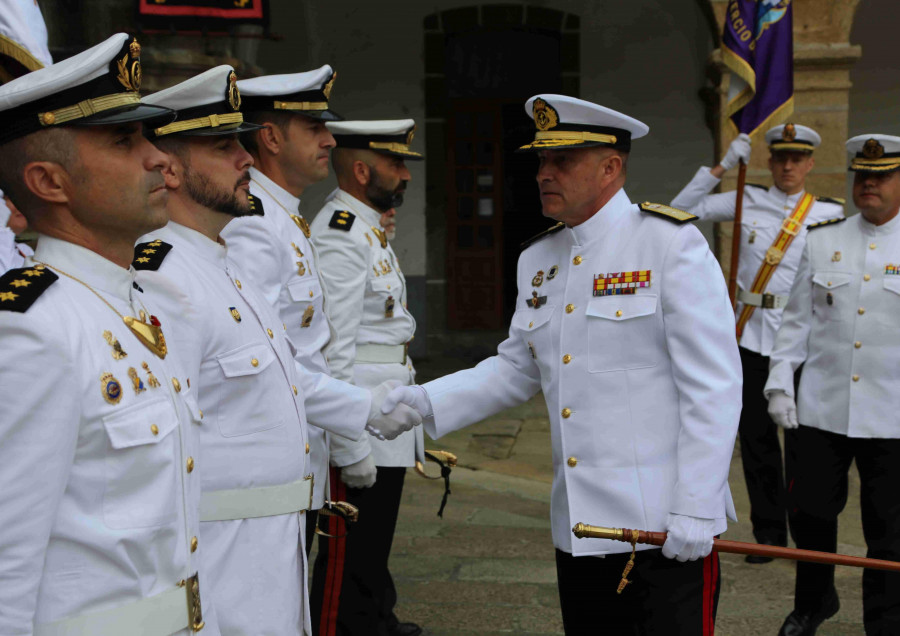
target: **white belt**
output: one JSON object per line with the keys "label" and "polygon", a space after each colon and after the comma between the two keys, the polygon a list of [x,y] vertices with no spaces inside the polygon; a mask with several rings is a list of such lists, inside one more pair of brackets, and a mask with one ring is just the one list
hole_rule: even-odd
{"label": "white belt", "polygon": [[374,363],[393,363],[406,364],[408,348],[408,344],[396,345],[366,344],[361,344],[356,346],[356,354],[355,363],[359,364]]}
{"label": "white belt", "polygon": [[92,636],[119,636],[126,634],[133,636],[168,636],[189,627],[189,615],[185,588],[175,588],[166,592],[115,608],[90,613],[50,623],[34,624],[33,636],[82,636],[88,634]]}
{"label": "white belt", "polygon": [[786,295],[781,295],[766,293],[754,293],[740,289],[738,289],[737,299],[746,305],[768,309],[774,308],[779,309],[785,307],[789,297]]}
{"label": "white belt", "polygon": [[200,503],[200,522],[243,519],[289,514],[311,509],[314,479],[311,474],[305,479],[282,485],[253,488],[202,492]]}

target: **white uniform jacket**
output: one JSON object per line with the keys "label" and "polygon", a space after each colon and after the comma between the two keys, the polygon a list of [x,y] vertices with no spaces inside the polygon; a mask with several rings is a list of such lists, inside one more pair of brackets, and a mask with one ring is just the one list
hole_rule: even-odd
{"label": "white uniform jacket", "polygon": [[[753,184],[746,184],[742,211],[741,238],[737,281],[739,288],[749,291],[768,249],[779,234],[782,224],[793,212],[805,191],[789,196],[774,186],[767,188]],[[694,214],[705,221],[734,221],[736,202],[735,192],[708,194],[721,181],[711,175],[709,168],[701,167],[690,182],[672,201],[671,205]],[[765,291],[769,293],[784,296],[789,295],[806,239],[808,225],[843,215],[843,206],[830,200],[817,200],[813,204],[799,233],[794,239],[776,269]],[[766,356],[770,355],[784,308],[756,308],[744,329],[740,343],[742,347]],[[737,303],[736,316],[740,315],[744,303]]]}
{"label": "white uniform jacket", "polygon": [[[179,329],[172,337],[194,382],[204,422],[200,437],[203,459],[201,468],[202,500],[211,492],[286,485],[309,478],[307,426],[294,360],[280,320],[271,307],[255,292],[255,284],[240,273],[228,257],[225,246],[192,229],[172,222],[141,240],[172,245],[169,251],[153,261],[152,269],[137,271],[137,282],[164,313],[178,320]],[[205,547],[203,565],[209,579],[206,591],[216,607],[220,629],[229,634],[264,634],[273,636],[303,633],[304,609],[297,601],[305,596],[306,569],[303,516],[296,512],[251,518],[201,522],[200,540]],[[143,247],[160,255],[161,247]],[[136,258],[141,256],[143,243],[136,249]]]}
{"label": "white uniform jacket", "polygon": [[[604,540],[573,539],[572,527],[578,522],[604,526],[665,530],[669,512],[718,520],[716,533],[726,530],[726,516],[735,519],[727,478],[741,407],[741,368],[734,336],[733,317],[721,271],[698,229],[641,211],[621,190],[587,222],[554,233],[526,249],[518,259],[518,293],[508,339],[498,347],[498,354],[474,367],[425,384],[435,415],[424,423],[428,434],[436,438],[525,401],[542,388],[549,410],[554,471],[551,506],[552,529],[555,547],[578,556],[630,551],[628,544]],[[640,271],[650,284],[633,289],[634,294],[604,295],[594,291],[619,284],[609,279]]]}
{"label": "white uniform jacket", "polygon": [[[198,511],[201,481],[185,468],[190,457],[200,461],[197,437],[201,424],[198,406],[172,345],[164,361],[143,345],[104,300],[122,315],[138,317],[141,310],[160,318],[165,338],[176,339],[181,325],[168,320],[143,293],[133,287],[133,273],[80,246],[42,235],[34,259],[49,264],[91,286],[102,297],[62,273],[24,313],[3,310],[4,302],[13,302],[52,270],[29,269],[0,292],[0,405],[0,608],[0,632],[5,636],[29,635],[42,624],[128,607],[164,592],[177,596],[178,584],[197,572],[203,547],[192,553],[191,540],[199,534]],[[172,613],[115,633],[161,634]],[[216,635],[219,630],[207,619],[207,630]],[[185,596],[176,606],[185,612]],[[200,571],[201,592],[207,582]]]}
{"label": "white uniform jacket", "polygon": [[[380,213],[338,188],[331,195],[312,223],[313,241],[320,254],[321,272],[329,291],[328,314],[337,334],[326,349],[333,376],[361,386],[372,387],[391,379],[411,384],[415,374],[411,359],[387,364],[357,362],[359,345],[380,345],[403,346],[411,340],[415,331],[415,321],[407,308],[406,283],[393,250],[386,240],[383,245],[374,229],[381,230]],[[361,460],[371,452],[377,466],[414,466],[417,458],[424,462],[424,438],[419,426],[390,441],[382,441],[367,435],[354,442],[332,438],[330,444],[332,465],[345,466]],[[330,222],[337,211],[348,212],[346,225]]]}
{"label": "white uniform jacket", "polygon": [[20,244],[15,241],[16,236],[8,227],[0,227],[0,275],[9,269],[19,268],[23,267],[27,257],[34,253],[30,247],[24,243]]}
{"label": "white uniform jacket", "polygon": [[842,221],[811,230],[771,358],[769,376],[765,389],[767,396],[776,389],[794,397],[793,372],[804,362],[797,399],[798,420],[803,425],[856,438],[900,438],[900,424],[897,420],[900,400],[895,384],[900,372],[900,332],[897,328],[897,318],[900,313],[900,215],[880,227],[870,224],[859,214]]}
{"label": "white uniform jacket", "polygon": [[298,211],[299,200],[256,169],[251,167],[251,192],[262,204],[265,215],[235,219],[223,230],[222,237],[227,241],[229,256],[255,284],[265,298],[276,310],[296,350],[294,359],[305,368],[323,375],[306,377],[304,381],[305,406],[310,425],[312,471],[315,476],[314,510],[323,506],[328,462],[328,451],[325,431],[356,439],[366,434],[364,430],[371,403],[370,393],[348,384],[332,379],[324,353],[325,347],[332,337],[332,329],[325,312],[326,290],[320,275],[315,248],[292,216],[302,219]]}

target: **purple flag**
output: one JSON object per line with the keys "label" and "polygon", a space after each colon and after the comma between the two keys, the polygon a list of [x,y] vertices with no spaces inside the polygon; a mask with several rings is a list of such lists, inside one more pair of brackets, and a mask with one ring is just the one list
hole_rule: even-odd
{"label": "purple flag", "polygon": [[722,40],[723,61],[732,73],[726,108],[726,114],[739,132],[751,135],[763,127],[767,128],[790,115],[793,110],[793,52],[791,0],[729,0]]}

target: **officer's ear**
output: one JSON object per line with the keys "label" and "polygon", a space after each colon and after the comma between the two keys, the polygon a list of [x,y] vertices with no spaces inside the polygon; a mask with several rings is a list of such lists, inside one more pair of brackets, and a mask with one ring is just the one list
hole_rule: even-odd
{"label": "officer's ear", "polygon": [[264,122],[261,129],[256,131],[257,143],[260,148],[265,148],[271,154],[275,155],[279,154],[284,141],[284,135],[280,127],[270,122]]}
{"label": "officer's ear", "polygon": [[179,188],[182,182],[183,164],[177,155],[168,154],[169,161],[165,167],[161,171],[165,181],[165,185],[168,190],[175,190]]}
{"label": "officer's ear", "polygon": [[71,181],[69,176],[64,167],[57,163],[48,161],[38,161],[25,164],[22,174],[22,180],[30,192],[39,200],[47,203],[64,204],[69,203],[69,188]]}
{"label": "officer's ear", "polygon": [[371,177],[371,167],[365,162],[361,160],[355,160],[353,163],[353,175],[358,184],[362,186],[366,186],[369,184]]}

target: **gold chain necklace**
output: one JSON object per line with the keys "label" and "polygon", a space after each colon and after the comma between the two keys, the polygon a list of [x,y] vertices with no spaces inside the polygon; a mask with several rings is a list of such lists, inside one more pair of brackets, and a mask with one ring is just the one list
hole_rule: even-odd
{"label": "gold chain necklace", "polygon": [[290,212],[286,207],[261,184],[253,178],[251,181],[270,197],[280,207],[285,211],[304,234],[307,239],[310,239],[311,233],[309,223],[301,216]]}
{"label": "gold chain necklace", "polygon": [[49,268],[83,285],[112,310],[123,322],[142,344],[160,358],[165,359],[167,352],[167,345],[161,328],[154,316],[150,316],[150,323],[146,322],[147,316],[144,310],[140,310],[140,319],[130,316],[124,316],[109,302],[88,284],[72,275],[56,267],[40,261],[35,260],[40,266]]}

